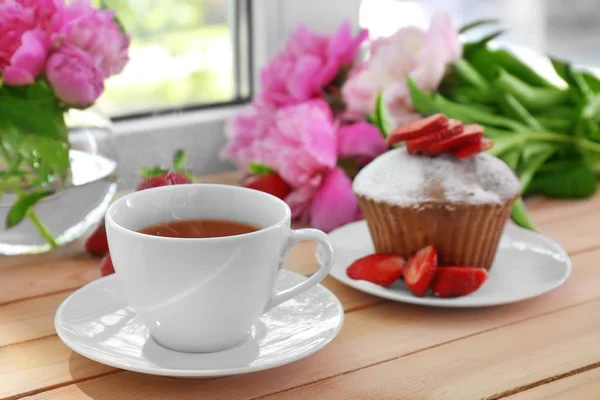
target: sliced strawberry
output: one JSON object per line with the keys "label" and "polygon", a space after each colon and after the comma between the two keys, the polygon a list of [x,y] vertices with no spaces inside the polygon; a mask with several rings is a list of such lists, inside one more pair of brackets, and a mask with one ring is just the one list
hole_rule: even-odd
{"label": "sliced strawberry", "polygon": [[479,142],[483,136],[483,127],[476,124],[471,124],[469,125],[464,125],[462,133],[435,143],[428,147],[426,151],[430,153],[437,154],[447,152],[451,152],[456,149]]}
{"label": "sliced strawberry", "polygon": [[392,145],[400,142],[417,138],[446,127],[448,124],[448,120],[446,116],[442,114],[435,114],[428,117],[417,120],[400,126],[391,132],[387,139],[387,144],[391,146]]}
{"label": "sliced strawberry", "polygon": [[487,272],[484,268],[468,267],[440,267],[437,271],[432,287],[433,294],[438,297],[457,297],[467,295],[479,289],[486,280],[488,276]]}
{"label": "sliced strawberry", "polygon": [[390,254],[373,254],[357,260],[347,269],[347,274],[351,279],[360,280],[364,280],[384,286],[388,286],[398,279],[402,277],[403,271],[403,267],[405,262],[403,258],[399,256]]}
{"label": "sliced strawberry", "polygon": [[493,141],[483,137],[480,141],[475,143],[464,146],[455,150],[457,157],[461,159],[466,159],[471,157],[474,155],[479,153],[483,151],[487,151],[493,147]]}
{"label": "sliced strawberry", "polygon": [[95,256],[101,257],[108,253],[109,249],[107,240],[107,236],[105,228],[104,220],[102,220],[96,230],[92,234],[85,242],[85,248],[88,253]]}
{"label": "sliced strawberry", "polygon": [[102,277],[115,273],[114,267],[112,261],[110,254],[108,254],[102,259],[101,264],[100,272]]}
{"label": "sliced strawberry", "polygon": [[481,151],[487,151],[493,148],[494,144],[493,140],[487,138],[483,138],[481,141]]}
{"label": "sliced strawberry", "polygon": [[407,150],[410,155],[425,150],[434,143],[453,136],[459,135],[463,130],[463,126],[461,122],[456,120],[450,119],[447,127],[440,129],[421,137],[407,141]]}
{"label": "sliced strawberry", "polygon": [[250,177],[243,182],[244,187],[253,189],[268,193],[281,199],[285,199],[291,191],[290,187],[277,173],[271,173],[264,175],[255,175]]}
{"label": "sliced strawberry", "polygon": [[437,253],[433,246],[427,246],[416,253],[406,264],[404,270],[404,278],[407,288],[415,295],[421,297],[427,292],[435,276],[438,262]]}

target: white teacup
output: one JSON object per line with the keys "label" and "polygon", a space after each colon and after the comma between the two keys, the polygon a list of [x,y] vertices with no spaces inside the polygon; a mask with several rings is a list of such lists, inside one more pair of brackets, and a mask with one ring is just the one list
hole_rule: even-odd
{"label": "white teacup", "polygon": [[[149,189],[130,194],[114,202],[107,211],[106,223],[110,252],[117,276],[126,294],[130,306],[139,314],[155,340],[165,347],[184,352],[212,352],[229,348],[244,340],[253,324],[267,311],[319,283],[330,271],[333,261],[333,250],[326,234],[316,229],[290,230],[291,212],[286,203],[266,193],[234,186],[202,184],[187,184]],[[171,238],[141,234],[136,231],[154,224],[187,219],[217,219],[241,222],[261,227],[259,231],[235,236],[208,238]],[[318,271],[303,283],[279,293],[272,293],[279,269],[292,246],[302,240],[313,240],[321,246],[319,255],[323,263]]]}

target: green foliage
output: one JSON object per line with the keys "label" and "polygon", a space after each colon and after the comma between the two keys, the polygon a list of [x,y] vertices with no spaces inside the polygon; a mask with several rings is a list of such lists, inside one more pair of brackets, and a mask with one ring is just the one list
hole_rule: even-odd
{"label": "green foliage", "polygon": [[10,228],[20,223],[24,219],[31,208],[37,203],[41,200],[53,194],[53,191],[46,191],[42,190],[40,191],[33,192],[26,195],[21,195],[14,203],[7,215],[5,223],[6,228]]}
{"label": "green foliage", "polygon": [[375,111],[373,115],[369,117],[370,121],[377,127],[384,137],[387,137],[395,127],[395,125],[389,111],[384,103],[382,94],[381,92],[377,95],[375,107]]}
{"label": "green foliage", "polygon": [[253,174],[258,175],[268,175],[274,172],[273,168],[267,165],[258,163],[250,163],[248,167],[249,171]]}
{"label": "green foliage", "polygon": [[[600,161],[600,79],[589,72],[579,71],[566,62],[559,60],[551,60],[557,73],[567,84],[567,88],[560,88],[551,83],[509,51],[486,46],[493,34],[465,44],[464,58],[454,64],[451,74],[442,83],[440,93],[425,93],[412,80],[408,80],[413,105],[423,116],[439,112],[468,123],[477,123],[485,127],[485,135],[494,140],[494,146],[489,152],[505,161],[515,172],[521,181],[524,193],[539,193],[558,198],[585,198],[597,191],[596,175]],[[513,220],[521,226],[536,229],[527,214],[523,200],[517,199],[512,211]],[[470,29],[485,23],[474,23]]]}
{"label": "green foliage", "polygon": [[5,222],[6,229],[18,224],[27,216],[36,221],[35,225],[52,245],[53,241],[33,213],[35,205],[65,183],[68,178],[70,165],[67,133],[62,106],[52,93],[47,83],[42,80],[31,85],[18,87],[1,86],[0,91],[0,165],[3,169],[0,179],[0,196],[8,192],[15,193],[19,196],[10,209]]}
{"label": "green foliage", "polygon": [[560,162],[553,165],[549,164],[547,168],[536,176],[536,180],[532,184],[532,192],[540,192],[550,197],[571,199],[576,198],[585,198],[590,196],[595,193],[597,186],[596,175],[591,165],[587,162],[583,160],[572,160],[574,161]]}

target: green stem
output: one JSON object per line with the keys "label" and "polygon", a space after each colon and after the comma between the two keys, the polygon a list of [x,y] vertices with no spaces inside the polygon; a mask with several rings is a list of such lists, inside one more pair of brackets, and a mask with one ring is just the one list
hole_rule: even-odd
{"label": "green stem", "polygon": [[58,247],[57,243],[52,235],[45,226],[39,219],[35,213],[32,209],[27,211],[27,216],[30,220],[36,229],[40,234],[49,244],[53,249]]}
{"label": "green stem", "polygon": [[525,141],[534,141],[536,140],[559,143],[566,143],[579,146],[580,147],[600,154],[600,143],[596,143],[583,138],[556,134],[545,132],[528,131],[520,133],[514,135],[514,140],[509,141],[495,152],[493,148],[490,152],[495,155],[498,155]]}

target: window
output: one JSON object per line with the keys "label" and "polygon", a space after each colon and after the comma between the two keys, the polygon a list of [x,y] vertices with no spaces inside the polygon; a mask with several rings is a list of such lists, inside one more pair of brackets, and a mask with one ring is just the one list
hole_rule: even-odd
{"label": "window", "polygon": [[176,110],[240,103],[248,99],[251,95],[250,0],[97,0],[96,3],[115,10],[120,21],[132,38],[129,55],[130,61],[121,74],[107,80],[105,92],[98,101],[100,109],[116,120],[146,115],[153,115]]}

